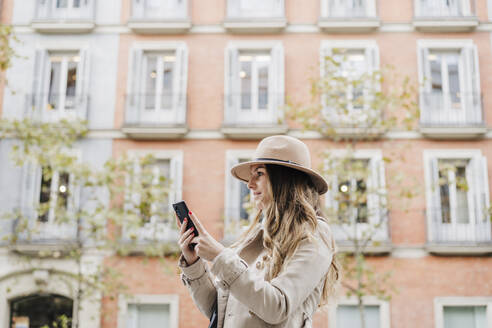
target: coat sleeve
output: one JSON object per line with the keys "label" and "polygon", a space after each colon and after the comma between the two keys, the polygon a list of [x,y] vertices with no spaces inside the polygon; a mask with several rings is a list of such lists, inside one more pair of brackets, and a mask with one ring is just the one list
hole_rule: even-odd
{"label": "coat sleeve", "polygon": [[179,261],[179,266],[182,272],[181,274],[181,278],[184,284],[188,289],[194,302],[202,313],[208,318],[212,315],[212,307],[217,297],[217,292],[209,271],[205,263],[200,259],[191,265],[189,267],[181,254]]}
{"label": "coat sleeve", "polygon": [[[328,229],[329,235],[323,238],[317,238],[316,242],[306,240],[301,243],[288,263],[280,274],[269,282],[262,279],[258,279],[258,275],[248,268],[247,264],[234,252],[230,249],[223,250],[214,261],[210,271],[219,278],[219,287],[224,288],[229,288],[230,293],[238,300],[245,305],[260,318],[270,324],[277,324],[287,319],[304,301],[314,290],[327,273],[332,261],[334,250],[330,245],[334,245],[331,234]],[[329,243],[324,242],[328,236]]]}

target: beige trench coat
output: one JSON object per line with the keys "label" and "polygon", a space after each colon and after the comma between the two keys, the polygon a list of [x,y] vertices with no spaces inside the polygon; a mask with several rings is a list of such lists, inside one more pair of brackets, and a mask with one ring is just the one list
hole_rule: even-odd
{"label": "beige trench coat", "polygon": [[324,221],[318,219],[318,228],[315,235],[316,241],[303,241],[283,271],[275,278],[269,282],[264,280],[264,266],[262,261],[266,259],[262,240],[263,228],[260,224],[240,246],[234,249],[226,248],[215,258],[210,268],[200,259],[189,267],[181,256],[179,265],[182,271],[181,279],[189,290],[194,301],[203,314],[210,317],[214,301],[217,296],[218,312],[218,328],[265,327],[299,328],[312,326],[312,317],[317,309],[321,296],[323,285],[335,251],[335,245],[330,229]]}

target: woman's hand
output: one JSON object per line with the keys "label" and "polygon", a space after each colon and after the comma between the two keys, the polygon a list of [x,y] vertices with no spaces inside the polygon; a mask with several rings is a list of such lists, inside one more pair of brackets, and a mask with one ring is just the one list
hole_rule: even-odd
{"label": "woman's hand", "polygon": [[218,254],[224,249],[224,246],[217,241],[207,232],[198,219],[192,212],[190,212],[191,218],[197,230],[199,235],[191,240],[191,243],[196,243],[194,250],[197,255],[202,258],[208,261],[213,261]]}
{"label": "woman's hand", "polygon": [[177,224],[180,229],[180,237],[178,241],[178,244],[185,259],[189,266],[194,263],[199,259],[199,257],[196,252],[196,248],[193,250],[189,248],[190,243],[194,236],[193,226],[192,228],[186,230],[187,224],[187,217],[184,220],[182,225],[176,215]]}

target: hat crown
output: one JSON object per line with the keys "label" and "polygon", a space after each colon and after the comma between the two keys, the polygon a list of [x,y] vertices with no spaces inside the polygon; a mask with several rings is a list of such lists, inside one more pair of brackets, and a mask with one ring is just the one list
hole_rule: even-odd
{"label": "hat crown", "polygon": [[292,162],[296,164],[307,168],[311,168],[311,161],[309,149],[303,142],[296,138],[288,136],[278,135],[280,136],[271,136],[262,140],[255,151],[255,159],[264,158],[273,159],[288,162]]}

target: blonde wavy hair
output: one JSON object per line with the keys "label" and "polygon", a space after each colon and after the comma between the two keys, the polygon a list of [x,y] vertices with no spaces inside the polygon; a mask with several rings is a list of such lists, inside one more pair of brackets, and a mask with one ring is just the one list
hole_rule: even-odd
{"label": "blonde wavy hair", "polygon": [[[269,256],[265,279],[269,281],[278,276],[290,260],[302,241],[306,239],[313,240],[313,235],[318,225],[318,217],[323,217],[321,209],[320,196],[311,180],[304,172],[283,166],[271,164],[265,164],[268,178],[267,191],[272,200],[268,206],[257,214],[250,227],[235,245],[239,245],[259,223],[263,212],[264,216],[264,225],[263,244]],[[330,298],[335,295],[335,290],[340,280],[340,266],[334,254],[331,264],[326,276],[319,306],[327,304]],[[325,239],[324,241],[330,247],[329,241]]]}

